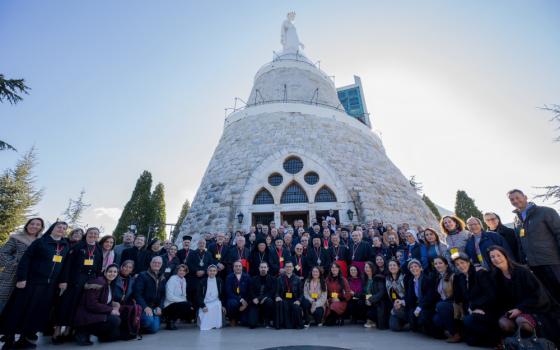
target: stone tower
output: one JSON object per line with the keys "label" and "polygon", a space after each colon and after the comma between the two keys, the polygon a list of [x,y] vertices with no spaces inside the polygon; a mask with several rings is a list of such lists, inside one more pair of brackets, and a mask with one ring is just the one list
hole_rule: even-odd
{"label": "stone tower", "polygon": [[252,224],[288,221],[289,225],[296,219],[303,219],[306,226],[324,216],[332,209],[340,223],[363,223],[376,218],[392,224],[405,222],[427,226],[436,225],[435,218],[398,168],[389,160],[379,137],[368,126],[346,113],[340,102],[332,79],[306,57],[292,22],[296,14],[290,14],[282,26],[282,51],[256,73],[253,86],[245,107],[235,111],[226,118],[223,133],[205,173],[190,210],[181,227],[181,235],[242,229],[247,230]]}

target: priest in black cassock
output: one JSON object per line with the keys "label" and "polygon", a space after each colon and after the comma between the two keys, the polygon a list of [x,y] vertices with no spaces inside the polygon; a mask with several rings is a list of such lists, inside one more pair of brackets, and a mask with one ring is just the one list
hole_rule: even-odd
{"label": "priest in black cassock", "polygon": [[337,233],[331,237],[331,241],[332,245],[329,248],[329,257],[332,262],[337,262],[341,269],[341,272],[346,279],[348,275],[348,265],[350,262],[350,255],[348,247],[340,244],[340,237]]}
{"label": "priest in black cassock", "polygon": [[353,231],[351,236],[352,238],[352,243],[349,248],[350,259],[351,261],[350,263],[358,268],[361,274],[365,273],[364,272],[365,261],[371,261],[373,257],[372,256],[372,251],[371,246],[362,240],[362,231]]}
{"label": "priest in black cassock", "polygon": [[320,268],[322,274],[324,275],[329,272],[331,262],[328,251],[324,249],[321,243],[321,237],[315,236],[312,241],[312,246],[308,248],[307,261],[309,268],[316,266]]}
{"label": "priest in black cassock", "polygon": [[225,281],[226,275],[227,277],[227,272],[226,268],[228,256],[228,248],[225,242],[225,234],[222,232],[216,234],[216,242],[211,243],[208,247],[208,250],[214,259],[216,263],[218,270],[218,274],[217,276]]}
{"label": "priest in black cassock", "polygon": [[260,268],[260,264],[264,262],[267,263],[267,266],[270,266],[270,251],[268,248],[264,239],[259,239],[256,243],[256,248],[250,252],[249,263],[249,273],[251,276],[255,276],[259,275]]}
{"label": "priest in black cassock", "polygon": [[187,285],[187,289],[196,291],[198,286],[199,282],[206,277],[206,273],[208,266],[215,263],[215,262],[209,251],[206,250],[206,240],[201,238],[197,243],[197,250],[190,251],[188,255],[187,262],[187,266],[189,270],[189,274],[191,277],[187,283],[191,283],[191,286]]}
{"label": "priest in black cassock", "polygon": [[294,274],[303,280],[303,279],[307,278],[310,268],[308,264],[307,258],[303,254],[303,245],[299,243],[295,244],[294,253],[291,258],[294,265]]}
{"label": "priest in black cassock", "polygon": [[275,326],[277,330],[283,327],[287,329],[303,329],[303,313],[301,304],[303,299],[303,283],[298,277],[293,274],[294,267],[292,261],[287,261],[284,266],[285,273],[278,278],[275,302]]}
{"label": "priest in black cassock", "polygon": [[273,276],[277,276],[283,272],[285,263],[291,259],[291,255],[289,249],[284,248],[284,243],[282,238],[278,236],[274,242],[274,247],[271,247],[270,252],[270,272]]}
{"label": "priest in black cassock", "polygon": [[259,263],[259,275],[252,277],[250,288],[250,298],[251,300],[249,308],[248,323],[250,328],[254,328],[262,322],[268,328],[274,320],[275,304],[275,298],[277,287],[277,279],[269,274],[269,267],[267,262],[265,261]]}

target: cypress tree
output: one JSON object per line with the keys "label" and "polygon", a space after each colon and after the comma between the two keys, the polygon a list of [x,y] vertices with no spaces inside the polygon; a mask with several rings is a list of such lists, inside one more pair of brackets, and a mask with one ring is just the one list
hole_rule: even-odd
{"label": "cypress tree", "polygon": [[153,212],[152,207],[151,196],[152,176],[150,172],[144,171],[138,179],[130,199],[125,206],[117,225],[113,233],[117,241],[121,240],[123,233],[128,232],[128,227],[132,224],[136,225],[136,230],[137,234],[147,235],[149,231],[149,225],[152,224]]}
{"label": "cypress tree", "polygon": [[476,217],[483,221],[483,215],[481,211],[477,207],[473,199],[468,196],[466,192],[462,190],[458,190],[456,195],[455,214],[460,218],[465,221],[470,217]]}
{"label": "cypress tree", "polygon": [[424,194],[422,197],[422,199],[434,215],[437,219],[438,221],[441,219],[441,215],[439,211],[435,205],[431,200],[429,197]]}
{"label": "cypress tree", "polygon": [[151,223],[157,226],[157,230],[151,233],[151,237],[156,237],[162,240],[166,239],[166,213],[164,197],[164,186],[162,183],[158,183],[155,188],[153,192],[151,197],[152,207],[152,221]]}
{"label": "cypress tree", "polygon": [[0,244],[3,244],[7,239],[9,234],[25,223],[26,219],[33,214],[30,210],[41,200],[43,193],[42,189],[37,190],[34,185],[35,181],[33,170],[36,164],[36,154],[33,147],[16,165],[15,169],[7,169],[0,177]]}
{"label": "cypress tree", "polygon": [[183,205],[175,226],[172,233],[172,240],[175,241],[180,232],[180,228],[187,214],[190,209],[190,200],[186,199]]}

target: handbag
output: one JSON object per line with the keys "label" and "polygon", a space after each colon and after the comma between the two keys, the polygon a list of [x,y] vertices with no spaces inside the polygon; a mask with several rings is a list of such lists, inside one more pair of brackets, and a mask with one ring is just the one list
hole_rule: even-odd
{"label": "handbag", "polygon": [[522,338],[520,329],[518,329],[515,335],[511,337],[507,337],[504,341],[504,346],[505,350],[558,350],[554,343],[547,339],[543,338],[538,338],[534,329],[533,333],[530,337]]}

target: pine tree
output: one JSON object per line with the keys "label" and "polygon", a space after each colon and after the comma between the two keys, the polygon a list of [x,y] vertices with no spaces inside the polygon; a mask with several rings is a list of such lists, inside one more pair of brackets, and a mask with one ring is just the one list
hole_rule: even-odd
{"label": "pine tree", "polygon": [[190,200],[186,199],[183,205],[176,224],[172,233],[172,240],[174,241],[176,240],[178,235],[179,235],[180,229],[181,226],[190,209]]}
{"label": "pine tree", "polygon": [[26,219],[33,214],[31,209],[42,199],[43,189],[35,190],[35,178],[33,171],[36,164],[36,154],[33,147],[16,165],[15,169],[7,169],[0,177],[0,243],[4,243],[7,239],[9,234],[25,223]]}
{"label": "pine tree", "polygon": [[89,204],[84,201],[85,189],[82,189],[80,193],[78,198],[75,200],[71,198],[69,199],[68,206],[62,214],[64,219],[68,224],[70,228],[75,228],[81,224],[80,220],[84,212],[87,208],[91,206],[91,204]]}
{"label": "pine tree", "polygon": [[162,183],[158,183],[155,188],[151,196],[152,208],[152,219],[151,223],[155,226],[155,232],[151,232],[151,237],[156,237],[162,240],[166,239],[166,213],[164,197],[164,186]]}
{"label": "pine tree", "polygon": [[456,195],[455,214],[460,218],[465,221],[470,217],[474,217],[479,218],[482,222],[483,218],[482,213],[475,204],[474,200],[469,197],[466,192],[462,190],[458,190]]}
{"label": "pine tree", "polygon": [[441,218],[441,215],[438,209],[428,196],[424,194],[422,197],[422,199],[434,215],[437,218],[438,222]]}
{"label": "pine tree", "polygon": [[[0,103],[4,102],[6,99],[10,104],[15,105],[23,99],[19,94],[23,93],[28,94],[29,87],[25,85],[24,79],[5,79],[3,74],[0,74]],[[1,140],[0,141],[0,150],[11,150],[16,151],[15,147]]]}
{"label": "pine tree", "polygon": [[149,227],[152,222],[153,214],[151,196],[152,176],[150,172],[144,171],[138,179],[130,199],[125,206],[113,234],[118,242],[122,237],[123,233],[127,232],[129,226],[133,224],[136,225],[136,232],[139,234],[147,235],[149,231]]}

